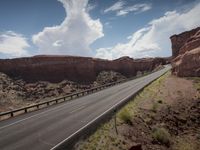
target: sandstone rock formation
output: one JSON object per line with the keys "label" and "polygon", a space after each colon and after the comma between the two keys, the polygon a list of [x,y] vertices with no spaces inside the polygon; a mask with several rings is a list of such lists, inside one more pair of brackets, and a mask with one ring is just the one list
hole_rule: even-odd
{"label": "sandstone rock formation", "polygon": [[99,73],[103,71],[114,71],[120,73],[126,77],[135,76],[138,71],[144,72],[145,71],[151,71],[155,68],[160,65],[166,64],[167,59],[163,58],[158,58],[138,59],[134,60],[134,59],[128,57],[124,57],[111,61],[110,60],[98,59],[87,57],[62,56],[52,56],[40,55],[40,56],[21,58],[0,60],[0,71],[10,76],[11,77],[23,79],[27,82],[46,81],[55,82],[60,82],[67,79],[68,80],[77,82],[82,83],[92,83],[96,78]]}
{"label": "sandstone rock formation", "polygon": [[[170,37],[172,45],[172,57],[175,58],[180,54],[183,54],[185,51],[181,49],[186,49],[187,51],[186,47],[188,47],[185,45],[195,45],[192,43],[196,42],[195,43],[197,42],[194,40],[192,40],[196,37],[193,35],[197,34],[197,33],[200,29],[200,27],[199,27],[195,29],[192,29],[194,30],[184,32],[178,35],[174,35]],[[190,50],[194,48],[190,48],[188,50],[190,49]],[[198,46],[197,44],[196,48]]]}
{"label": "sandstone rock formation", "polygon": [[177,75],[178,76],[200,76],[200,27],[197,28],[190,31],[184,32],[178,35],[174,35],[171,37],[173,58],[172,65],[173,68],[172,69],[173,74]]}

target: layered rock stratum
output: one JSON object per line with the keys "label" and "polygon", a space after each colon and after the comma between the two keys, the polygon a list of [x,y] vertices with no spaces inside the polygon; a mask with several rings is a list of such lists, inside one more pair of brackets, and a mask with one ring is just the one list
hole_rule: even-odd
{"label": "layered rock stratum", "polygon": [[194,76],[200,77],[200,27],[197,28],[192,30],[184,32],[178,35],[174,35],[171,37],[170,37],[172,44],[172,54],[173,59],[172,64],[172,70],[173,74],[174,74],[181,77]]}
{"label": "layered rock stratum", "polygon": [[99,59],[87,57],[63,56],[57,56],[39,55],[41,56],[27,57],[25,58],[7,59],[0,60],[0,72],[2,72],[13,78],[18,78],[22,79],[27,82],[47,81],[55,83],[60,82],[67,79],[68,80],[80,83],[88,84],[95,81],[98,74],[103,71],[114,71],[119,73],[127,77],[133,76],[137,75],[137,72],[143,72],[150,71],[154,70],[158,66],[166,64],[168,59],[166,58],[154,58],[138,59],[134,59],[127,57],[123,57],[112,61],[110,60]]}

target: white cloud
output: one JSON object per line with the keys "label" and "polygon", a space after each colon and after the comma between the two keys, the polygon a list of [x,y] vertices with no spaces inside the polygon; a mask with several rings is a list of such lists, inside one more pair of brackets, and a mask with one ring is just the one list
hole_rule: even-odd
{"label": "white cloud", "polygon": [[79,55],[86,56],[91,55],[91,51],[89,46],[96,40],[101,37],[104,36],[103,31],[103,27],[99,19],[95,20],[92,20],[89,15],[87,9],[88,0],[57,0],[62,3],[66,11],[67,16],[62,23],[62,24],[52,27],[46,27],[40,32],[34,35],[33,34],[32,40],[33,38],[33,42],[39,49],[39,53],[52,54],[60,54],[75,55]]}
{"label": "white cloud", "polygon": [[107,7],[104,11],[104,13],[112,12],[113,11],[117,11],[123,9],[123,8],[125,4],[125,2],[123,1],[119,1],[113,4],[113,5],[108,8]]}
{"label": "white cloud", "polygon": [[131,12],[139,13],[147,11],[151,9],[151,5],[149,4],[137,4],[132,6],[126,7],[116,12],[116,15],[119,16],[124,16]]}
{"label": "white cloud", "polygon": [[86,11],[89,12],[95,9],[97,6],[96,4],[91,4],[89,2],[86,8]]}
{"label": "white cloud", "polygon": [[0,54],[2,54],[8,57],[18,57],[25,56],[29,55],[27,51],[27,48],[31,47],[30,46],[27,41],[27,40],[23,35],[19,34],[16,33],[11,31],[7,31],[7,32],[0,34]]}
{"label": "white cloud", "polygon": [[147,26],[139,30],[127,38],[130,40],[126,43],[119,43],[113,47],[96,49],[98,50],[97,51],[96,57],[106,58],[111,59],[117,58],[123,56],[130,56],[136,58],[148,56],[167,56],[171,55],[171,43],[169,37],[173,35],[173,34],[177,34],[197,27],[200,26],[200,19],[198,19],[200,15],[200,3],[199,3],[189,10],[185,12],[170,11],[165,13],[162,17],[152,20]]}
{"label": "white cloud", "polygon": [[126,5],[125,1],[118,1],[108,8],[107,7],[104,11],[104,13],[113,12],[117,13],[116,14],[116,16],[124,16],[131,12],[139,13],[150,10],[152,8],[151,5],[152,4],[144,4],[146,3],[131,5],[133,6],[126,6]]}

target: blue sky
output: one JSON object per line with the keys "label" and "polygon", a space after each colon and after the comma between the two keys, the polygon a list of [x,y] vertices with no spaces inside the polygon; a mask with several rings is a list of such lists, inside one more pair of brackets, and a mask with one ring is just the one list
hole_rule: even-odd
{"label": "blue sky", "polygon": [[200,26],[200,0],[127,0],[13,0],[0,0],[0,58],[8,58],[30,56],[42,54],[61,55],[66,55],[87,56],[110,59],[114,59],[124,56],[129,56],[135,58],[148,57],[167,56],[171,56],[171,46],[169,38],[172,35]]}

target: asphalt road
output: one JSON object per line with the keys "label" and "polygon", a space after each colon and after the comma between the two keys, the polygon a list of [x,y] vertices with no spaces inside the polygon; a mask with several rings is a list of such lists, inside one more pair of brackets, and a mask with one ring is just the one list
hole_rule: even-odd
{"label": "asphalt road", "polygon": [[172,67],[166,66],[167,67],[157,72],[151,74],[147,76],[114,86],[103,90],[80,98],[64,103],[53,105],[50,107],[33,112],[14,117],[0,122],[0,150],[47,150],[52,148],[62,141],[93,120],[117,103],[121,102],[122,99],[135,93],[140,89],[156,78],[160,76]]}

